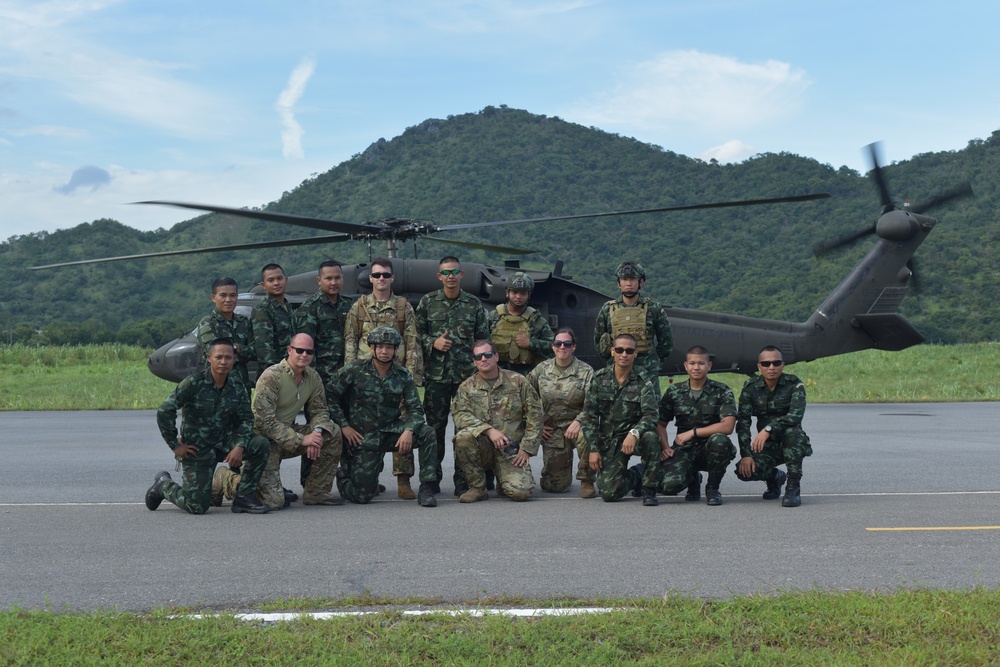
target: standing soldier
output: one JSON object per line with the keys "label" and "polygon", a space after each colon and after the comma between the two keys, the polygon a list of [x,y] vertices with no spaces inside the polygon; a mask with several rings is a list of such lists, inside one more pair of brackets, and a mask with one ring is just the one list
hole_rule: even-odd
{"label": "standing soldier", "polygon": [[[589,453],[590,468],[596,473],[596,484],[603,500],[608,503],[619,500],[630,492],[643,496],[643,506],[658,506],[656,495],[657,470],[660,454],[659,438],[656,433],[657,405],[652,383],[642,378],[633,367],[637,346],[632,334],[619,334],[613,341],[611,349],[615,365],[595,371],[585,399],[583,433]],[[642,463],[627,469],[628,461],[633,454],[639,454]]]}
{"label": "standing soldier", "polygon": [[527,305],[534,287],[534,280],[524,272],[515,272],[508,278],[506,288],[507,303],[497,305],[495,309],[489,313],[488,320],[490,331],[490,337],[499,355],[500,368],[526,374],[540,362],[552,356],[551,347],[554,334],[543,316],[534,308]]}
{"label": "standing soldier", "polygon": [[[351,307],[346,319],[344,335],[345,343],[344,366],[356,360],[364,360],[372,357],[372,351],[366,340],[369,333],[379,327],[388,326],[400,334],[400,343],[396,347],[396,362],[408,369],[418,387],[423,384],[423,361],[413,308],[404,297],[392,295],[391,287],[394,280],[392,261],[381,256],[372,262],[369,277],[373,290],[371,295],[362,295]],[[393,474],[397,480],[399,498],[411,501],[416,497],[409,483],[415,469],[412,450],[405,454],[393,449]]]}
{"label": "standing soldier", "polygon": [[297,332],[307,334],[315,340],[316,350],[315,369],[320,375],[325,385],[344,363],[345,347],[344,337],[346,319],[352,305],[350,298],[340,294],[344,280],[340,262],[333,260],[326,260],[319,265],[317,280],[319,291],[303,303],[296,311],[295,327]]}
{"label": "standing soldier", "polygon": [[338,484],[341,495],[353,503],[368,504],[377,493],[378,477],[385,451],[411,455],[414,448],[419,450],[421,483],[416,497],[420,506],[433,507],[437,505],[432,486],[436,479],[437,454],[435,434],[425,421],[415,382],[409,372],[394,361],[402,341],[400,334],[391,326],[378,326],[366,335],[366,342],[373,355],[365,360],[357,360],[345,366],[327,385],[327,396],[331,417],[341,428],[344,445]]}
{"label": "standing soldier", "polygon": [[250,381],[248,363],[255,360],[254,340],[251,319],[235,312],[238,298],[238,287],[235,279],[223,277],[213,281],[211,298],[215,306],[215,310],[201,320],[197,328],[197,336],[203,352],[207,360],[210,344],[217,339],[228,339],[233,342],[235,349],[235,359],[232,371],[237,379],[241,381],[249,392],[253,385]]}
{"label": "standing soldier", "polygon": [[[147,508],[155,511],[164,498],[190,514],[204,514],[212,502],[212,482],[217,462],[224,460],[231,466],[243,467],[243,474],[232,503],[232,512],[261,514],[270,511],[268,505],[258,502],[254,497],[268,457],[269,447],[267,439],[253,433],[253,417],[248,391],[242,382],[233,378],[230,372],[235,361],[235,348],[229,339],[220,339],[210,343],[207,358],[208,368],[197,372],[181,382],[158,409],[157,423],[162,436],[183,466],[183,486],[174,483],[167,471],[158,473],[145,498]],[[176,423],[178,409],[183,412],[183,423],[179,434]]]}
{"label": "standing soldier", "polygon": [[[671,385],[664,394],[660,402],[657,428],[662,452],[661,457],[659,491],[665,495],[674,495],[694,480],[694,493],[689,492],[685,500],[697,501],[700,497],[700,469],[709,472],[705,492],[708,506],[722,505],[720,484],[728,465],[736,456],[736,449],[729,437],[735,428],[737,411],[733,392],[726,384],[707,378],[712,366],[711,358],[705,347],[695,346],[687,351],[684,366],[690,380]],[[676,438],[668,445],[666,426],[673,419],[676,425]]]}
{"label": "standing soldier", "polygon": [[542,436],[543,466],[540,479],[541,490],[554,493],[562,493],[568,490],[572,480],[573,451],[577,449],[579,461],[576,478],[581,481],[580,498],[593,498],[596,494],[585,443],[580,435],[585,397],[593,375],[593,368],[575,357],[576,340],[574,332],[567,326],[556,331],[552,347],[556,358],[544,361],[533,369],[527,376],[528,381],[539,394],[542,401],[544,416]]}
{"label": "standing soldier", "polygon": [[659,381],[660,363],[669,356],[673,345],[672,331],[667,315],[659,303],[639,294],[646,278],[644,270],[638,262],[626,261],[619,264],[615,273],[621,296],[604,304],[598,315],[595,330],[595,347],[600,355],[613,363],[610,347],[614,338],[621,334],[628,334],[635,338],[638,352],[634,367],[641,376],[651,381],[656,395],[660,396]]}
{"label": "standing soldier", "polygon": [[261,272],[261,281],[266,295],[254,308],[251,317],[253,324],[255,349],[259,373],[282,360],[294,332],[294,316],[290,305],[285,297],[287,278],[282,267],[277,264],[271,263],[264,266]]}
{"label": "standing soldier", "polygon": [[[796,376],[783,373],[783,355],[776,346],[765,346],[758,355],[758,368],[760,375],[749,378],[744,385],[740,395],[736,430],[739,441],[741,458],[736,467],[737,476],[744,481],[766,480],[767,490],[762,497],[768,501],[781,497],[781,487],[788,478],[782,503],[782,507],[797,507],[801,504],[800,489],[803,459],[812,454],[810,440],[802,429],[802,421],[806,406],[806,393],[802,381]],[[751,439],[753,417],[757,418],[757,434]],[[776,466],[786,463],[787,475]]]}
{"label": "standing soldier", "polygon": [[[475,296],[460,289],[461,278],[464,274],[458,259],[452,255],[440,259],[438,277],[443,285],[442,289],[425,295],[416,308],[417,329],[420,335],[425,367],[424,406],[427,422],[436,432],[439,463],[437,467],[435,492],[440,493],[439,485],[443,474],[440,462],[444,458],[447,423],[450,404],[461,383],[475,371],[472,361],[472,347],[475,340],[489,338],[487,319],[481,301]],[[462,495],[469,487],[456,460],[454,480],[456,497]]]}
{"label": "standing soldier", "polygon": [[477,372],[461,384],[452,403],[452,410],[455,427],[454,447],[469,487],[458,499],[464,504],[488,499],[484,469],[493,469],[497,477],[497,493],[518,501],[527,500],[533,491],[534,482],[528,458],[537,453],[541,440],[542,406],[539,397],[528,381],[521,374],[499,369],[496,350],[490,341],[485,339],[474,342],[473,357]]}

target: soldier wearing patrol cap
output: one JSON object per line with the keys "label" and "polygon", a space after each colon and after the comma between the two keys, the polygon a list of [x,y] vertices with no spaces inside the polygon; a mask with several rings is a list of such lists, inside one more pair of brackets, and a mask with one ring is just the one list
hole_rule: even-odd
{"label": "soldier wearing patrol cap", "polygon": [[338,487],[342,496],[354,503],[367,504],[377,495],[378,478],[385,452],[409,453],[415,448],[419,453],[421,483],[417,496],[418,503],[426,508],[438,505],[433,493],[438,461],[436,436],[425,420],[415,381],[408,370],[394,361],[402,339],[398,331],[390,326],[382,325],[371,330],[365,338],[373,356],[353,361],[331,378],[326,388],[331,419],[340,427],[345,446],[337,479]]}
{"label": "soldier wearing patrol cap", "polygon": [[506,288],[507,303],[498,305],[488,316],[490,338],[496,348],[501,368],[514,371],[523,375],[528,373],[540,362],[552,356],[551,348],[554,335],[549,325],[539,311],[527,305],[534,287],[534,280],[524,272],[515,272],[508,277]]}
{"label": "soldier wearing patrol cap", "polygon": [[673,345],[672,330],[667,316],[660,303],[639,294],[647,278],[641,265],[634,261],[625,261],[619,264],[615,273],[621,296],[604,304],[597,318],[594,337],[595,346],[599,354],[610,363],[612,342],[618,335],[627,334],[633,336],[636,340],[638,351],[633,367],[643,378],[651,381],[657,398],[660,394],[658,374],[661,362],[669,356]]}

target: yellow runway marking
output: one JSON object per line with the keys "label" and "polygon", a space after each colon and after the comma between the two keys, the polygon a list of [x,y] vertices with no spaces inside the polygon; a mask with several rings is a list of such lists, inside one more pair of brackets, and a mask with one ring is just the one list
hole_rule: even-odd
{"label": "yellow runway marking", "polygon": [[871,527],[865,529],[868,531],[954,531],[977,530],[1000,530],[1000,526],[957,526],[953,527]]}

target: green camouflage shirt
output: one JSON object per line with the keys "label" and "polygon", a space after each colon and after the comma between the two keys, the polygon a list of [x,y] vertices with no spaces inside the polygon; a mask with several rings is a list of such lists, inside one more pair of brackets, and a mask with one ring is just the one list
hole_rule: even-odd
{"label": "green camouflage shirt", "polygon": [[[396,329],[402,337],[403,344],[397,348],[396,361],[407,368],[419,387],[423,382],[423,356],[413,307],[402,297],[392,296],[384,302],[377,302],[373,294],[361,296],[352,306],[346,319],[344,335],[344,366],[358,359],[370,359],[372,353],[366,341],[367,334],[375,327],[385,325]],[[401,302],[404,312],[401,317],[397,310]]]}
{"label": "green camouflage shirt", "polygon": [[[248,391],[253,387],[249,375],[248,364],[256,360],[252,324],[249,318],[241,314],[233,313],[232,320],[226,320],[218,310],[213,310],[212,313],[203,318],[197,327],[197,335],[203,354],[207,355],[209,344],[216,339],[225,338],[232,340],[237,345],[236,356],[233,371],[241,381]],[[203,368],[207,368],[207,362],[203,362]]]}
{"label": "green camouflage shirt", "polygon": [[528,381],[538,393],[542,401],[545,425],[562,430],[575,420],[583,421],[583,409],[586,393],[592,379],[594,371],[588,364],[578,359],[574,358],[569,366],[562,368],[557,365],[554,359],[544,361],[534,368],[527,376]]}
{"label": "green camouflage shirt", "polygon": [[734,394],[726,384],[707,378],[704,386],[696,398],[690,387],[690,381],[684,381],[671,385],[664,394],[659,404],[659,420],[667,424],[674,419],[678,433],[719,423],[724,417],[736,417],[737,411]]}
{"label": "green camouflage shirt", "polygon": [[634,368],[647,378],[658,377],[661,362],[669,356],[673,348],[672,329],[668,318],[660,303],[641,296],[634,306],[624,304],[623,297],[618,298],[603,305],[597,317],[594,337],[595,349],[609,364],[611,360],[612,333],[611,318],[611,304],[616,303],[618,308],[636,308],[643,304],[647,306],[646,319],[646,327],[647,351],[636,356]]}
{"label": "green camouflage shirt", "polygon": [[554,333],[545,318],[537,309],[529,306],[521,317],[525,317],[529,339],[529,349],[534,360],[534,364],[510,364],[506,351],[501,352],[494,334],[497,326],[503,318],[515,317],[507,314],[507,304],[501,304],[488,313],[487,322],[492,340],[500,353],[500,364],[502,368],[527,373],[534,365],[553,356],[552,345],[554,338]]}
{"label": "green camouflage shirt", "polygon": [[184,444],[195,446],[197,451],[191,460],[216,462],[217,456],[216,449],[228,453],[231,447],[244,446],[252,435],[253,419],[249,396],[244,385],[230,373],[223,387],[217,388],[209,371],[201,370],[183,380],[163,402],[157,412],[157,424],[163,438],[172,450],[178,446],[177,411],[182,410],[182,423],[180,437]]}
{"label": "green camouflage shirt", "polygon": [[254,431],[285,449],[301,446],[302,437],[291,428],[299,412],[304,409],[308,426],[312,428],[320,428],[331,434],[337,432],[330,417],[322,381],[318,373],[309,366],[305,369],[301,383],[296,384],[293,371],[285,359],[261,372],[257,382],[253,401]]}
{"label": "green camouflage shirt", "polygon": [[260,371],[280,362],[286,355],[287,348],[294,333],[294,317],[290,304],[286,301],[278,301],[266,295],[253,309],[251,317],[253,325],[253,332],[256,357]]}
{"label": "green camouflage shirt", "polygon": [[491,427],[502,432],[530,455],[537,454],[541,441],[541,429],[543,421],[543,412],[540,398],[524,376],[514,372],[499,369],[499,377],[492,381],[484,379],[477,373],[465,380],[460,386],[452,402],[451,409],[456,433],[464,431],[477,438]]}
{"label": "green camouflage shirt", "polygon": [[582,431],[590,453],[598,452],[602,442],[617,441],[623,439],[633,427],[642,433],[655,431],[657,419],[657,397],[650,381],[643,379],[633,367],[624,384],[619,385],[612,366],[594,372],[584,403]]}
{"label": "green camouflage shirt", "polygon": [[749,378],[742,387],[739,403],[736,429],[742,458],[751,456],[751,428],[753,417],[757,417],[756,427],[758,432],[768,425],[772,426],[771,438],[780,439],[787,428],[793,427],[800,428],[806,407],[806,394],[804,386],[800,379],[793,375],[782,373],[779,377],[773,392],[769,390],[763,377],[758,375]]}
{"label": "green camouflage shirt", "polygon": [[353,300],[341,294],[335,304],[330,302],[328,298],[322,291],[319,291],[297,308],[295,322],[296,332],[310,335],[314,341],[316,354],[313,366],[326,382],[344,363],[344,334],[347,315],[351,308]]}
{"label": "green camouflage shirt", "polygon": [[[487,319],[480,299],[462,290],[455,299],[448,299],[441,289],[423,296],[416,309],[416,322],[424,357],[425,380],[434,382],[458,384],[475,372],[472,357],[472,346],[475,340],[489,338]],[[453,346],[447,353],[434,349],[434,341],[445,332],[449,333],[448,338],[453,341]]]}
{"label": "green camouflage shirt", "polygon": [[[382,432],[399,433],[405,430],[413,431],[419,423],[424,422],[424,411],[420,401],[415,382],[407,369],[393,363],[384,379],[379,373],[370,357],[365,360],[357,360],[348,364],[332,377],[326,387],[331,419],[341,427],[349,425],[365,435],[375,431]],[[401,408],[405,404],[405,420]]]}

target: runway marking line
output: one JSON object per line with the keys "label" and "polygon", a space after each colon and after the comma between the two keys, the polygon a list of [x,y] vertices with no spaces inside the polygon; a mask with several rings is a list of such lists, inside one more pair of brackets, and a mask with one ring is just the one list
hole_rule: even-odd
{"label": "runway marking line", "polygon": [[[537,608],[515,609],[490,608],[397,610],[393,609],[327,612],[282,612],[260,613],[237,613],[230,616],[242,621],[271,623],[295,621],[305,617],[316,620],[326,620],[336,618],[349,618],[394,612],[407,616],[439,615],[481,617],[490,616],[500,616],[526,618],[545,616],[557,617],[562,616],[573,616],[587,614],[602,614],[623,610],[619,608],[593,607],[581,607],[579,608]],[[185,618],[201,619],[206,618],[229,617],[229,614],[196,614],[181,616]]]}
{"label": "runway marking line", "polygon": [[868,531],[957,531],[980,530],[1000,530],[1000,526],[945,526],[941,527],[869,527],[865,529]]}

